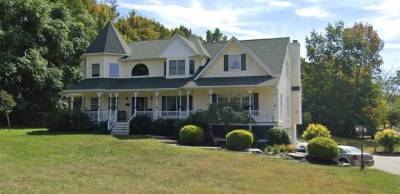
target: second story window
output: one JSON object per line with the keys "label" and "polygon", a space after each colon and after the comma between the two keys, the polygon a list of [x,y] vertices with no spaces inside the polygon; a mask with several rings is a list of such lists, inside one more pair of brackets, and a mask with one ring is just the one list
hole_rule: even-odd
{"label": "second story window", "polygon": [[140,63],[136,65],[135,65],[133,69],[132,70],[131,75],[134,76],[145,76],[149,75],[149,71],[145,64]]}
{"label": "second story window", "polygon": [[195,61],[194,60],[190,60],[189,63],[189,74],[192,75],[195,73]]}
{"label": "second story window", "polygon": [[119,64],[111,63],[109,66],[109,77],[119,77]]}
{"label": "second story window", "polygon": [[100,64],[96,63],[98,64],[92,64],[92,77],[99,77],[100,75]]}
{"label": "second story window", "polygon": [[176,75],[185,75],[185,60],[169,60],[169,75],[175,76]]}
{"label": "second story window", "polygon": [[241,55],[229,55],[229,69],[232,70],[240,70],[241,68]]}

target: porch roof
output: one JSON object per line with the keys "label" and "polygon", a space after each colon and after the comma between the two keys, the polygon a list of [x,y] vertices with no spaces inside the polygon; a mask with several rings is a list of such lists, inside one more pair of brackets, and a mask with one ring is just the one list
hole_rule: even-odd
{"label": "porch roof", "polygon": [[181,87],[187,83],[191,78],[166,79],[165,77],[147,77],[145,78],[96,78],[86,79],[66,89],[66,91],[71,90],[97,90],[95,89],[104,90],[133,89],[144,89],[177,88]]}
{"label": "porch roof", "polygon": [[197,86],[239,86],[248,85],[250,86],[254,85],[258,85],[265,82],[273,79],[273,77],[268,75],[269,76],[256,76],[236,77],[220,77],[204,78],[200,78],[194,81]]}

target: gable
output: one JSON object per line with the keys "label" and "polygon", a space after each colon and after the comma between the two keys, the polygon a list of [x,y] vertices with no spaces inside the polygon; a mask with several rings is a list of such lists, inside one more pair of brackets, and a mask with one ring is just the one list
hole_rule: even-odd
{"label": "gable", "polygon": [[187,43],[181,38],[173,38],[169,45],[167,47],[162,53],[160,57],[163,58],[181,57],[192,56],[196,55],[196,54],[193,49],[189,47]]}
{"label": "gable", "polygon": [[[200,77],[204,78],[211,77],[230,77],[259,76],[263,76],[270,75],[266,70],[262,68],[262,64],[259,64],[248,52],[235,41],[232,41],[220,49],[220,53],[213,56],[215,57],[205,70],[202,73]],[[246,71],[224,71],[224,55],[240,55],[242,54],[246,54]]]}

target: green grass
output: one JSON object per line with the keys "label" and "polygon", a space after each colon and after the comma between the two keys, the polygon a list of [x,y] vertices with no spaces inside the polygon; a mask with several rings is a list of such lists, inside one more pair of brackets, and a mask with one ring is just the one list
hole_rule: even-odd
{"label": "green grass", "polygon": [[121,139],[108,135],[92,135],[76,134],[52,135],[33,131],[28,130],[0,130],[0,193],[398,193],[400,186],[400,176],[393,175],[372,169],[368,169],[361,173],[358,168],[347,168],[299,163],[293,161],[243,153],[223,151],[207,150],[198,148],[178,147],[161,143],[155,140],[143,137],[133,137]]}
{"label": "green grass", "polygon": [[[366,152],[371,153],[375,152],[375,148],[377,152],[381,152],[383,151],[383,147],[378,145],[376,142],[371,139],[367,139],[364,141],[364,145],[363,147],[365,151]],[[343,145],[347,145],[356,147],[360,148],[361,147],[360,140],[352,139],[337,137],[333,137],[334,140],[339,144]],[[398,146],[397,146],[395,150],[396,152],[400,152],[400,145]]]}

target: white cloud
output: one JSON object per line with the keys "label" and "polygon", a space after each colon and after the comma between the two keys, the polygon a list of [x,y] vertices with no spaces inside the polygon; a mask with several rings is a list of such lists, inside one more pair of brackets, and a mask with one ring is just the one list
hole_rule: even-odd
{"label": "white cloud", "polygon": [[287,8],[295,6],[289,1],[285,0],[253,0],[256,2],[261,3],[265,3],[267,4],[269,8]]}
{"label": "white cloud", "polygon": [[311,17],[319,19],[326,18],[330,16],[331,14],[327,11],[318,7],[306,7],[304,8],[300,8],[296,9],[296,13],[298,16],[305,17]]}
{"label": "white cloud", "polygon": [[400,1],[396,0],[384,0],[377,3],[372,4],[364,7],[364,9],[376,12],[378,16],[371,17],[367,19],[371,21],[373,26],[377,29],[379,33],[385,41],[392,40],[400,40]]}
{"label": "white cloud", "polygon": [[165,4],[158,1],[154,3],[141,4],[120,2],[119,6],[123,8],[127,8],[149,12],[156,15],[169,27],[175,27],[180,25],[184,25],[192,28],[197,27],[211,29],[218,28],[225,32],[233,33],[239,37],[237,38],[253,38],[268,37],[265,33],[255,30],[251,30],[242,26],[249,25],[243,18],[249,15],[265,10],[265,7],[260,6],[248,7],[239,7],[234,9],[226,7],[212,10],[204,8],[198,0],[193,0],[191,5],[187,6],[174,4]]}
{"label": "white cloud", "polygon": [[384,47],[387,49],[400,49],[400,43],[385,43]]}

